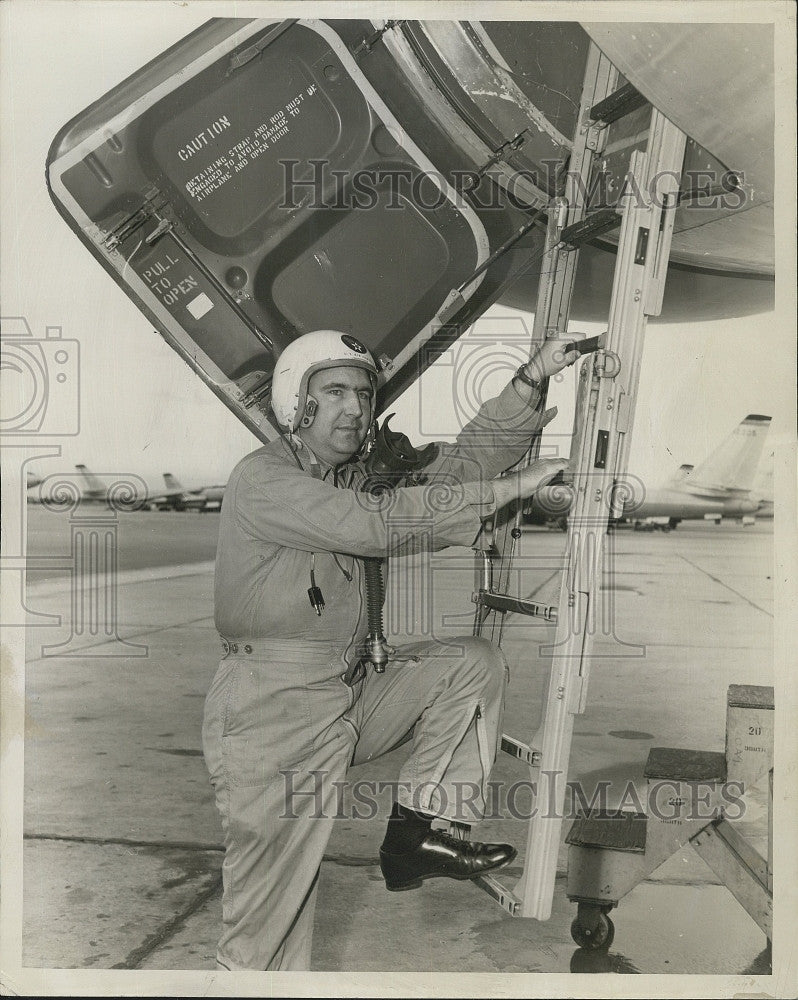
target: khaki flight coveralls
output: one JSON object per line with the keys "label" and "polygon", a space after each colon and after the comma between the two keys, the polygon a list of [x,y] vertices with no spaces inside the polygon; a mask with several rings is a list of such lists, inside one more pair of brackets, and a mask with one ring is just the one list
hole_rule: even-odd
{"label": "khaki flight coveralls", "polygon": [[[304,445],[295,449],[282,437],[244,458],[231,473],[222,508],[215,578],[215,621],[226,651],[204,703],[203,748],[224,830],[223,929],[217,952],[218,967],[234,970],[308,969],[318,874],[347,769],[395,748],[412,734],[412,752],[399,773],[397,787],[400,804],[451,819],[458,792],[467,782],[476,793],[468,819],[485,808],[486,787],[500,737],[506,667],[502,654],[486,640],[469,636],[441,643],[425,641],[401,647],[401,656],[416,655],[417,661],[389,663],[384,673],[357,668],[358,647],[367,634],[365,583],[359,557],[374,557],[476,543],[484,518],[495,512],[491,479],[520,459],[545,421],[538,409],[539,395],[523,401],[511,382],[498,397],[484,403],[453,444],[441,444],[423,485],[400,488],[380,502],[358,491],[366,475],[362,464],[353,461],[336,470],[321,467]],[[327,607],[317,616],[308,598],[311,566]]]}

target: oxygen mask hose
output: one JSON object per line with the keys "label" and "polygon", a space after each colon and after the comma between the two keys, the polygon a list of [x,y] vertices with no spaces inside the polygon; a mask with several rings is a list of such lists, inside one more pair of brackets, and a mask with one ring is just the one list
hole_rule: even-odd
{"label": "oxygen mask hose", "polygon": [[[376,497],[388,494],[401,485],[416,481],[423,468],[437,456],[438,446],[432,443],[422,450],[416,450],[404,434],[390,430],[388,424],[393,414],[389,414],[377,430],[372,450],[366,461],[367,477],[360,490]],[[364,644],[365,650],[361,662],[370,662],[377,673],[383,673],[390,657],[397,661],[418,660],[418,656],[398,657],[384,636],[383,609],[385,594],[382,569],[383,561],[380,557],[364,557],[363,561],[365,574],[368,626],[368,635]]]}
{"label": "oxygen mask hose", "polygon": [[384,585],[382,571],[382,559],[375,557],[363,558],[366,584],[368,634],[365,644],[366,651],[363,659],[370,661],[376,672],[383,673],[388,662],[390,649],[383,631],[383,619]]}

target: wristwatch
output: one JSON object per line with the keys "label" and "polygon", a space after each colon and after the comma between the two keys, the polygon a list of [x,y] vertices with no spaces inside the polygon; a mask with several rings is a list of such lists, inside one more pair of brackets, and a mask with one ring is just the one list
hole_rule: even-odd
{"label": "wristwatch", "polygon": [[541,380],[535,379],[529,376],[526,371],[526,364],[522,364],[515,372],[513,378],[523,382],[540,393],[542,387]]}

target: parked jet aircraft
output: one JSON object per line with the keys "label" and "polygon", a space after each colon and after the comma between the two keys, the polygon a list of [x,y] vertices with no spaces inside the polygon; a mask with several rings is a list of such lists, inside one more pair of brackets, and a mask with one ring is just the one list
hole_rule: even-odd
{"label": "parked jet aircraft", "polygon": [[108,487],[104,485],[98,476],[89,470],[85,464],[77,464],[75,467],[80,474],[84,484],[82,488],[81,498],[83,502],[89,501],[94,502],[105,502],[108,496]]}
{"label": "parked jet aircraft", "polygon": [[[161,491],[148,491],[144,509],[154,506],[161,510],[171,509],[180,510],[195,509],[200,511],[220,509],[225,486],[213,486],[194,491],[188,491],[169,473],[164,473],[165,488]],[[85,465],[80,464],[75,466],[83,479],[82,500],[92,502],[105,502],[108,495],[108,488],[95,473],[91,472]]]}
{"label": "parked jet aircraft", "polygon": [[[126,476],[117,474],[106,474],[106,483],[96,474],[91,471],[83,463],[75,466],[83,482],[81,493],[81,502],[104,503],[109,502],[109,492],[115,488],[112,484],[124,481]],[[128,509],[148,510],[152,498],[143,479],[134,474],[128,477],[134,489],[133,495],[128,496],[128,491],[124,490],[114,497],[114,501],[128,500],[135,501]]]}
{"label": "parked jet aircraft", "polygon": [[752,523],[761,501],[753,492],[754,479],[760,462],[771,420],[770,416],[749,413],[720,446],[695,468],[683,466],[671,482],[663,488],[647,491],[641,503],[628,511],[626,516],[639,520],[655,517],[667,517],[672,528],[684,519],[704,518],[719,522],[722,517],[742,518],[744,523]]}
{"label": "parked jet aircraft", "polygon": [[200,509],[200,512],[216,511],[220,510],[225,492],[226,484],[215,485],[203,487],[201,491],[204,495],[206,500],[206,505]]}
{"label": "parked jet aircraft", "polygon": [[167,491],[151,498],[158,509],[173,509],[180,510],[195,509],[201,512],[220,509],[225,486],[216,486],[204,487],[198,490],[186,490],[182,485],[171,473],[167,472],[163,476]]}
{"label": "parked jet aircraft", "polygon": [[[719,522],[722,517],[742,518],[744,523],[753,523],[760,510],[764,497],[762,491],[753,487],[772,417],[758,414],[748,414],[730,435],[698,466],[683,464],[668,483],[659,488],[642,490],[641,495],[633,498],[625,509],[625,520],[641,522],[649,518],[666,518],[668,527],[674,528],[684,519],[704,519]],[[531,505],[528,520],[535,524],[550,520],[565,521],[569,504],[569,495],[562,488],[548,487],[538,492]]]}
{"label": "parked jet aircraft", "polygon": [[[88,470],[86,466],[81,464],[75,466],[79,473],[83,484],[80,491],[81,500],[84,504],[88,502],[106,503],[108,495],[108,487],[102,483],[99,477]],[[47,477],[28,471],[26,484],[28,504],[40,504],[51,496],[48,487]],[[44,492],[37,488],[44,486]]]}
{"label": "parked jet aircraft", "polygon": [[164,492],[151,495],[151,501],[157,510],[188,510],[192,509],[199,510],[205,507],[206,501],[205,496],[199,491],[187,491],[175,478],[171,473],[167,472],[163,474],[165,486]]}

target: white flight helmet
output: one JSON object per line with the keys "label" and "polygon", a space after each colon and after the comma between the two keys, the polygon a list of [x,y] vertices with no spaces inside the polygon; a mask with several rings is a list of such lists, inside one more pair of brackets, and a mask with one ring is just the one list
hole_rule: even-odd
{"label": "white flight helmet", "polygon": [[317,404],[307,393],[308,381],[315,372],[335,367],[350,366],[364,368],[369,374],[372,387],[372,417],[375,409],[378,370],[372,356],[366,347],[355,338],[339,331],[329,330],[318,330],[301,336],[286,346],[276,361],[272,382],[271,405],[279,424],[292,433],[313,423]]}

